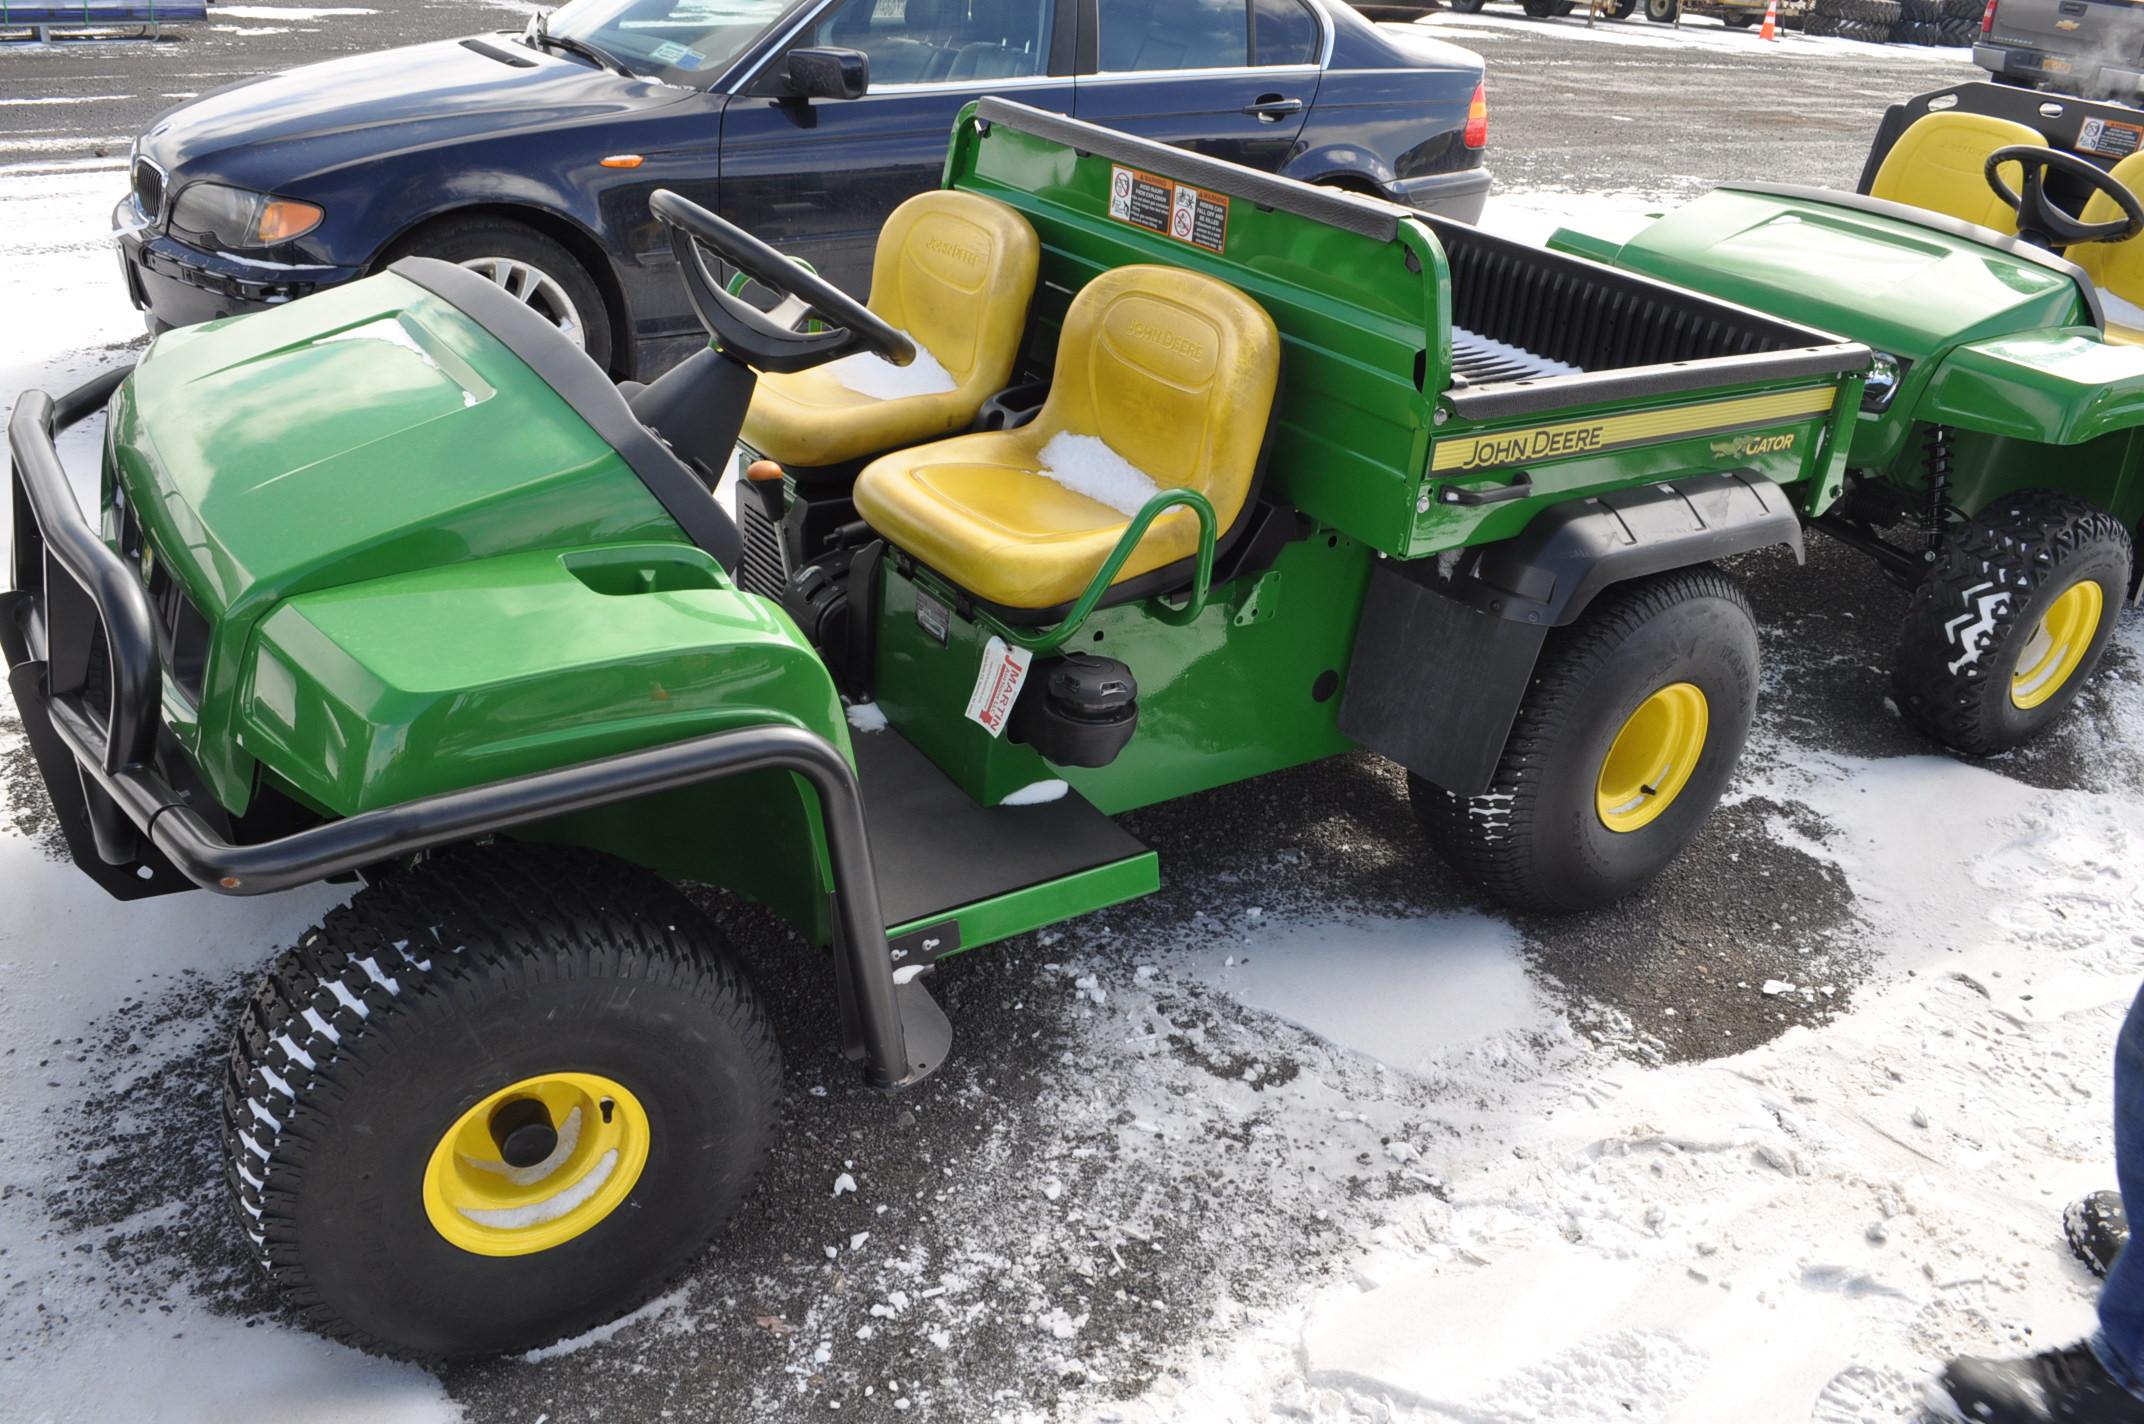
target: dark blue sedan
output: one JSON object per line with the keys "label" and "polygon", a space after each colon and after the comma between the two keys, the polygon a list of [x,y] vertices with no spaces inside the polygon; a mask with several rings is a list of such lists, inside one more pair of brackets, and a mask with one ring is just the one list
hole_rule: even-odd
{"label": "dark blue sedan", "polygon": [[955,113],[972,98],[991,92],[1313,182],[1337,184],[1471,221],[1489,188],[1481,59],[1406,28],[1372,25],[1338,0],[574,0],[516,34],[487,35],[348,58],[241,83],[163,114],[135,143],[131,192],[114,215],[127,283],[154,331],[286,301],[420,252],[480,271],[546,316],[622,377],[659,370],[700,336],[648,196],[666,187],[699,201],[862,293],[878,227],[900,200],[936,184]]}

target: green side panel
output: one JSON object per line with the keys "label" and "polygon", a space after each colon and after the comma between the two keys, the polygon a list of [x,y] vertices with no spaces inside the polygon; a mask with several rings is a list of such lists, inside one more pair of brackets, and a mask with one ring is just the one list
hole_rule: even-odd
{"label": "green side panel", "polygon": [[1829,505],[1839,494],[1846,463],[1846,432],[1862,388],[1858,377],[1839,385],[1784,382],[1727,387],[1695,397],[1574,407],[1539,416],[1476,424],[1452,421],[1439,431],[1430,473],[1438,483],[1488,491],[1509,485],[1522,467],[1536,492],[1529,498],[1482,506],[1452,505],[1430,498],[1412,515],[1411,558],[1516,536],[1543,508],[1567,500],[1713,470],[1746,469],[1786,486],[1809,482],[1800,492],[1801,508],[1813,515]]}
{"label": "green side panel", "polygon": [[1158,854],[1148,853],[1013,892],[921,920],[888,928],[891,939],[956,918],[961,930],[960,953],[991,944],[1022,933],[1154,893],[1160,886]]}
{"label": "green side panel", "polygon": [[518,838],[591,847],[630,860],[675,881],[701,881],[769,906],[814,945],[830,942],[831,863],[827,857],[816,793],[793,773],[769,771],[750,773],[601,808],[514,830]]}
{"label": "green side panel", "polygon": [[287,600],[262,622],[237,695],[238,739],[313,804],[343,815],[729,727],[776,721],[810,729],[848,751],[847,725],[827,670],[788,619],[770,601],[729,588],[710,558],[686,545],[656,544],[502,556],[331,589]]}
{"label": "green side panel", "polygon": [[[1151,601],[1120,604],[1093,614],[1070,647],[1123,660],[1139,684],[1140,726],[1122,753],[1106,768],[1053,768],[1028,747],[990,735],[963,715],[990,635],[988,628],[955,613],[944,646],[915,617],[919,584],[886,564],[876,698],[894,726],[981,804],[996,805],[1009,793],[1040,780],[1061,778],[1105,813],[1114,814],[1355,749],[1336,727],[1336,716],[1373,553],[1336,529],[1315,528],[1286,547],[1270,570],[1216,588],[1201,618],[1181,628],[1155,618]],[[948,605],[952,594],[941,586],[935,592]]]}
{"label": "green side panel", "polygon": [[111,405],[106,480],[135,510],[156,552],[214,628],[199,709],[175,705],[173,720],[219,799],[236,810],[247,804],[253,769],[230,725],[242,656],[256,622],[282,599],[317,590],[539,547],[682,539],[682,534],[622,459],[510,351],[455,308],[396,275],[383,274],[265,312],[168,333],[160,337]]}
{"label": "green side panel", "polygon": [[2144,347],[2110,343],[2088,327],[1993,338],[1959,347],[1940,363],[1915,410],[1920,419],[2014,438],[2063,445],[2077,444],[2144,423]]}
{"label": "green side panel", "polygon": [[1443,390],[1450,367],[1449,274],[1442,249],[1427,228],[1402,220],[1395,241],[1383,242],[1238,199],[1230,205],[1222,255],[1108,217],[1112,165],[998,124],[984,140],[964,113],[947,160],[947,185],[991,196],[1027,214],[1042,238],[1048,282],[1038,287],[1031,310],[1046,349],[1053,345],[1072,294],[1103,270],[1134,263],[1157,263],[1206,273],[1245,291],[1270,313],[1284,341],[1282,388],[1267,475],[1270,490],[1314,518],[1388,554],[1403,551],[1428,441],[1433,401],[1422,392]]}
{"label": "green side panel", "polygon": [[[1947,502],[1968,516],[1976,515],[2004,497],[2027,489],[2067,492],[2108,511],[2134,532],[2144,523],[2144,479],[2139,476],[2140,461],[2144,461],[2144,428],[2130,427],[2075,445],[2055,445],[1970,429],[1954,429],[1951,444],[1953,460]],[[1923,439],[1917,437],[1887,477],[1915,492],[1924,488]],[[1916,434],[1925,437],[1925,426]]]}

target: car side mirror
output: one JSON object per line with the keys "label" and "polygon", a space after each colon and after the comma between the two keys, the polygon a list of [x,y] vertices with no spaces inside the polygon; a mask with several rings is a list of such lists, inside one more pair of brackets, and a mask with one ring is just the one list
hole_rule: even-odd
{"label": "car side mirror", "polygon": [[869,81],[869,60],[867,55],[853,48],[797,48],[788,53],[786,63],[788,95],[793,98],[846,100],[860,98],[867,92]]}

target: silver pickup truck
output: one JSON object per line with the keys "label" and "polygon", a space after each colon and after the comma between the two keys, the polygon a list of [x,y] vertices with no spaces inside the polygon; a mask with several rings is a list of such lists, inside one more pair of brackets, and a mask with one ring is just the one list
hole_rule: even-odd
{"label": "silver pickup truck", "polygon": [[1973,49],[1974,61],[2000,82],[2080,96],[2135,102],[2144,91],[2144,5],[2128,0],[1991,0],[1984,13],[1981,34]]}

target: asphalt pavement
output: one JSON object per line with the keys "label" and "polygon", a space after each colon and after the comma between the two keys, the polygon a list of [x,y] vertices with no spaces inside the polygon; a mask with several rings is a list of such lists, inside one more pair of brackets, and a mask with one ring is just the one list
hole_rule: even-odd
{"label": "asphalt pavement", "polygon": [[[1463,915],[1480,903],[1419,841],[1397,773],[1373,758],[1352,756],[1137,813],[1126,824],[1160,852],[1166,887],[1148,901],[953,961],[934,981],[958,1032],[955,1062],[918,1092],[894,1102],[864,1092],[835,1055],[820,967],[754,914],[719,904],[776,1015],[792,1087],[775,1165],[735,1231],[639,1325],[557,1358],[455,1369],[441,1378],[470,1419],[783,1418],[841,1403],[874,1417],[987,1418],[1111,1411],[1250,1313],[1343,1266],[1346,1239],[1394,1195],[1428,1189],[1378,1164],[1333,1181],[1310,1148],[1195,1130],[1163,1152],[1127,1153],[1116,1130],[1130,1098],[1187,1099],[1246,1076],[1280,1094],[1299,1076],[1348,1087],[1350,1102],[1401,1133],[1427,1113],[1435,1090],[1365,1070],[1303,1032],[1193,986],[1172,992],[1126,1050],[1095,1029],[1100,998],[1156,961],[1225,945],[1247,913],[1383,917]],[[1674,1060],[1739,1052],[1850,999],[1858,968],[1853,899],[1835,871],[1796,845],[1827,828],[1762,795],[1766,759],[1824,751],[1877,757],[1928,752],[1887,706],[1888,641],[1904,597],[1844,549],[1813,544],[1806,568],[1777,553],[1739,561],[1765,630],[1766,704],[1741,789],[1659,884],[1602,914],[1517,925],[1530,971],[1579,1026],[1639,1057]],[[1500,189],[1685,195],[1723,178],[1851,185],[1885,104],[1971,73],[1923,52],[1781,52],[1695,21],[1688,41],[1634,19],[1606,38],[1574,19],[1522,23],[1504,6],[1436,22],[1488,59],[1492,163]],[[227,1220],[212,1127],[220,1054],[144,1026],[227,1018],[245,984],[237,979],[166,993],[111,1029],[111,1044],[180,1042],[152,1093],[91,1097],[46,1125],[83,1168],[47,1205],[140,1277],[131,1309],[174,1287],[263,1322],[276,1313]],[[0,227],[9,212],[9,170],[107,160],[162,109],[227,82],[345,52],[516,25],[525,6],[423,1],[362,13],[218,5],[216,22],[157,43],[60,45],[0,54]],[[2077,717],[2004,770],[2038,785],[2144,784],[2144,759],[2109,749],[2090,693]],[[1816,1001],[1752,994],[1751,984],[1815,973],[1839,993]],[[919,1303],[930,1290],[975,1308],[928,1317]],[[843,1170],[863,1178],[861,1194],[828,1195]],[[10,777],[15,824],[39,823]],[[2139,675],[2117,646],[2111,676]]]}

